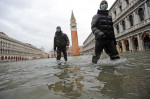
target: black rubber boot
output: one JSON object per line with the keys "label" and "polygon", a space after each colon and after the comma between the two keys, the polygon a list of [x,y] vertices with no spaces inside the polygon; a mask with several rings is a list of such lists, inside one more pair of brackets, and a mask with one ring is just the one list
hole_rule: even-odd
{"label": "black rubber boot", "polygon": [[116,60],[121,58],[118,56],[116,57],[110,57],[110,60]]}
{"label": "black rubber boot", "polygon": [[97,64],[98,58],[95,56],[93,56],[92,59],[92,63]]}

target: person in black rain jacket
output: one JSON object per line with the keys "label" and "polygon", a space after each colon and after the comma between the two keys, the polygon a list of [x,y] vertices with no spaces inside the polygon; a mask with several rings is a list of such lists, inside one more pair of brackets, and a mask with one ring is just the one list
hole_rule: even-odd
{"label": "person in black rain jacket", "polygon": [[54,40],[54,52],[58,51],[57,52],[57,58],[55,58],[59,61],[61,58],[61,52],[63,52],[64,58],[66,62],[67,60],[67,50],[69,47],[69,40],[67,35],[61,31],[61,27],[59,26],[57,26],[55,35]]}
{"label": "person in black rain jacket", "polygon": [[92,63],[97,63],[98,59],[99,60],[101,53],[103,50],[103,48],[108,55],[109,55],[111,60],[119,59],[120,58],[118,54],[118,52],[116,48],[116,41],[114,33],[112,18],[112,17],[108,15],[108,12],[110,11],[107,10],[108,6],[108,4],[106,0],[102,0],[102,1],[100,5],[100,10],[98,10],[97,14],[92,18],[91,27],[92,31],[95,36],[95,55],[93,55],[92,59]]}

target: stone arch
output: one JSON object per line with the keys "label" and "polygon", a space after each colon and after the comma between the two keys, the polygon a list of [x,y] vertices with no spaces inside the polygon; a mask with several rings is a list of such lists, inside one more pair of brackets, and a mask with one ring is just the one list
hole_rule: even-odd
{"label": "stone arch", "polygon": [[132,39],[133,44],[133,48],[134,50],[138,50],[139,45],[138,47],[138,41],[137,36],[134,36]]}
{"label": "stone arch", "polygon": [[147,33],[147,32],[143,34],[142,37],[144,44],[145,51],[146,50],[150,50],[150,33]]}
{"label": "stone arch", "polygon": [[11,56],[11,59],[13,59],[13,56]]}
{"label": "stone arch", "polygon": [[5,60],[7,60],[7,58],[9,57],[5,56]]}
{"label": "stone arch", "polygon": [[125,48],[126,46],[126,51],[129,51],[129,42],[127,38],[125,41],[124,39]]}
{"label": "stone arch", "polygon": [[1,60],[4,60],[4,56],[1,56]]}
{"label": "stone arch", "polygon": [[9,55],[8,57],[9,61],[11,58]]}
{"label": "stone arch", "polygon": [[123,50],[122,43],[120,40],[118,43],[120,52],[124,51]]}

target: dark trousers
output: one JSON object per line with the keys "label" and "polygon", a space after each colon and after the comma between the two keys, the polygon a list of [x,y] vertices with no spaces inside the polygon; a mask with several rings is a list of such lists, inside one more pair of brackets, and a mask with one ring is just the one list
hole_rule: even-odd
{"label": "dark trousers", "polygon": [[66,62],[67,60],[67,54],[66,47],[57,47],[57,60],[60,60],[61,58],[61,52],[63,52],[64,58]]}
{"label": "dark trousers", "polygon": [[109,55],[111,60],[120,59],[119,54],[118,56],[118,52],[116,48],[116,45],[115,45],[113,40],[110,40],[105,39],[98,41],[99,40],[96,41],[95,46],[95,54],[92,58],[92,62],[95,63],[97,63],[98,59],[99,60],[101,53],[103,50],[103,48],[108,55]]}

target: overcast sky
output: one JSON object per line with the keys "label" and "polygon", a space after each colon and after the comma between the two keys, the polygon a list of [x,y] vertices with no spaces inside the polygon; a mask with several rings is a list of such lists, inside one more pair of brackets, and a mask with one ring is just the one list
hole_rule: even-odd
{"label": "overcast sky", "polygon": [[[91,32],[91,27],[90,29],[91,24],[91,20],[92,18],[96,13],[99,7],[101,0],[0,0],[0,32],[3,32],[8,35],[8,36],[18,40],[25,43],[29,43],[37,47],[38,48],[44,47],[46,52],[49,52],[53,47],[53,40],[57,26],[61,26],[62,27],[62,31],[67,34],[70,40],[70,45],[71,43],[71,38],[70,23],[71,13],[73,9],[73,11],[77,22],[78,38],[80,47]],[[116,0],[107,0],[110,8],[111,6],[115,1]]]}

